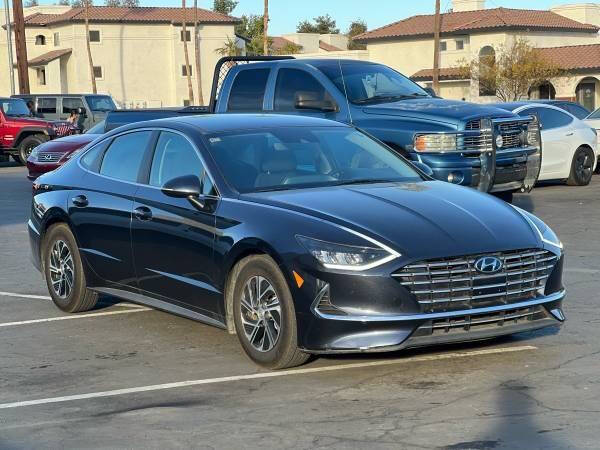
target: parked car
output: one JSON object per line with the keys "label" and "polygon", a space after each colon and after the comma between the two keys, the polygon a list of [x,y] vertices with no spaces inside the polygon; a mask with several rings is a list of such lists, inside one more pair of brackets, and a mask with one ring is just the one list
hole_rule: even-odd
{"label": "parked car", "polygon": [[108,112],[115,110],[117,108],[111,96],[107,95],[91,94],[22,94],[12,96],[15,98],[21,98],[26,101],[33,101],[36,113],[41,117],[51,120],[67,120],[72,111],[81,109],[82,113],[85,118],[82,124],[84,130],[91,128],[100,121],[104,120]]}
{"label": "parked car", "polygon": [[510,103],[497,104],[498,107],[506,109],[520,115],[527,116],[534,114],[539,118],[542,127],[541,131],[543,146],[541,170],[539,180],[547,180],[558,179],[565,180],[570,185],[586,185],[590,182],[597,163],[598,154],[597,131],[565,110],[549,104],[539,104],[527,102],[514,102]]}
{"label": "parked car", "polygon": [[37,147],[32,151],[27,160],[28,178],[33,181],[42,174],[54,170],[70,159],[76,151],[80,150],[99,136],[120,126],[134,122],[183,115],[192,115],[206,110],[204,108],[194,107],[180,108],[138,109],[109,111],[105,120],[99,122],[83,134],[69,136],[47,142]]}
{"label": "parked car", "polygon": [[[588,116],[584,121],[584,122],[595,130],[596,130],[597,134],[597,136],[600,132],[600,109],[597,109]],[[598,161],[596,165],[596,169],[595,171],[596,173],[600,173],[600,161]],[[599,144],[600,146],[600,141]],[[600,159],[600,154],[599,157]]]}
{"label": "parked car", "polygon": [[[538,125],[533,117],[520,117],[510,112],[494,107],[432,97],[417,84],[387,66],[364,61],[329,59],[295,59],[288,57],[224,57],[217,63],[209,108],[216,113],[235,113],[264,112],[318,117],[356,125],[387,144],[400,154],[414,161],[419,161],[431,166],[435,178],[457,184],[474,187],[485,192],[500,193],[509,201],[514,191],[529,191],[537,181],[541,149],[538,137]],[[513,135],[526,135],[529,140],[516,140]],[[505,144],[501,149],[497,146],[501,138]]]}
{"label": "parked car", "polygon": [[24,164],[32,150],[39,145],[51,139],[68,135],[73,132],[73,127],[68,122],[52,121],[45,120],[33,117],[25,102],[21,99],[11,98],[0,98],[0,154],[5,155],[10,155],[17,162]]}
{"label": "parked car", "polygon": [[553,99],[551,100],[530,100],[529,102],[538,104],[542,104],[555,106],[568,112],[572,115],[581,120],[585,119],[591,112],[586,108],[579,103],[563,100],[557,100]]}
{"label": "parked car", "polygon": [[275,369],[302,364],[311,353],[378,352],[447,342],[466,341],[560,325],[564,318],[561,307],[565,292],[562,282],[563,246],[550,228],[534,215],[480,192],[433,179],[379,141],[349,125],[310,117],[230,114],[166,119],[126,125],[105,135],[56,171],[41,176],[34,184],[29,233],[34,264],[43,271],[52,300],[61,310],[74,313],[91,309],[102,292],[236,332],[244,351],[258,364]]}

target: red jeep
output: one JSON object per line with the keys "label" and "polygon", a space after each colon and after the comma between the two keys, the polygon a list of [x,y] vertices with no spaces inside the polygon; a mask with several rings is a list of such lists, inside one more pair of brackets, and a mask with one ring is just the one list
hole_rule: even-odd
{"label": "red jeep", "polygon": [[40,144],[54,138],[65,136],[71,134],[75,131],[75,127],[68,122],[48,121],[41,118],[33,117],[24,100],[16,98],[0,98],[0,155],[5,154],[11,155],[16,161],[25,164],[27,158],[33,149]]}

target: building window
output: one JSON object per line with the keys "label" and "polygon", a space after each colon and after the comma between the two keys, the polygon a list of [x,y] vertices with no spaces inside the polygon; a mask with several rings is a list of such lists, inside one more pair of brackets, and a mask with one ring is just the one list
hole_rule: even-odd
{"label": "building window", "polygon": [[447,42],[443,41],[441,42],[440,43],[440,51],[443,51],[441,52],[447,51]]}
{"label": "building window", "polygon": [[38,84],[41,85],[46,85],[46,77],[45,68],[38,68],[37,70],[36,68]]}
{"label": "building window", "polygon": [[462,40],[456,40],[456,50],[463,50],[464,48],[464,41]]}
{"label": "building window", "polygon": [[94,66],[93,69],[94,74],[94,78],[98,79],[102,79],[103,77],[103,71],[101,66]]}
{"label": "building window", "polygon": [[[185,35],[185,41],[190,42],[191,40],[191,32],[190,30],[186,30]],[[182,43],[184,40],[184,33],[182,29],[180,32],[180,39]]]}
{"label": "building window", "polygon": [[186,77],[188,74],[189,72],[190,77],[193,76],[192,72],[192,68],[191,66],[187,66],[187,71],[186,69],[186,65],[182,65],[181,70],[182,76]]}
{"label": "building window", "polygon": [[54,46],[58,46],[60,45],[59,34],[58,32],[55,32],[53,35]]}
{"label": "building window", "polygon": [[184,99],[183,102],[183,106],[186,107],[191,106],[191,103],[189,99]]}
{"label": "building window", "polygon": [[89,38],[90,42],[94,42],[99,43],[100,41],[100,31],[98,30],[90,30],[89,33]]}
{"label": "building window", "polygon": [[46,39],[44,35],[37,35],[35,39],[35,45],[46,45]]}

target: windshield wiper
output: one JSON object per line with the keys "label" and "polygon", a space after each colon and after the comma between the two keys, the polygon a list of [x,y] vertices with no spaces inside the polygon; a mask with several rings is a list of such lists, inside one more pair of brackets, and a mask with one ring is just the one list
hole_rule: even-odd
{"label": "windshield wiper", "polygon": [[371,178],[366,178],[364,179],[360,179],[340,181],[332,184],[336,186],[345,185],[367,184],[384,183],[393,183],[400,182],[400,180],[387,179]]}

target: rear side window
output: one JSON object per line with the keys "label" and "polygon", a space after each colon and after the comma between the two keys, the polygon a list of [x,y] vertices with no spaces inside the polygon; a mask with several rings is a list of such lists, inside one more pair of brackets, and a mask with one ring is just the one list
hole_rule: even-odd
{"label": "rear side window", "polygon": [[38,99],[38,105],[37,109],[38,113],[45,114],[52,114],[57,112],[57,99],[55,98],[42,97]]}
{"label": "rear side window", "polygon": [[270,69],[248,69],[238,73],[234,80],[228,102],[228,111],[237,111],[244,112],[261,111],[263,108],[263,101]]}
{"label": "rear side window", "polygon": [[569,112],[576,117],[581,120],[585,118],[590,114],[588,110],[583,107],[579,105],[573,104],[565,104],[564,107]]}
{"label": "rear side window", "polygon": [[568,125],[573,122],[573,118],[567,114],[557,110],[548,108],[527,108],[518,115],[524,116],[525,115],[536,114],[540,120],[543,130],[548,130],[563,127]]}
{"label": "rear side window", "polygon": [[83,166],[89,170],[94,172],[98,172],[101,160],[102,154],[109,144],[111,140],[106,140],[96,145],[88,151],[81,157],[80,162]]}
{"label": "rear side window", "polygon": [[321,101],[325,99],[326,92],[323,86],[310,74],[304,71],[296,69],[279,69],[276,85],[274,104],[274,110],[279,111],[293,111],[295,108],[297,97],[302,97],[309,100]]}
{"label": "rear side window", "polygon": [[125,181],[133,182],[137,181],[144,154],[151,135],[151,131],[140,131],[130,133],[116,137],[106,152],[102,161],[100,169],[100,174],[110,177]]}
{"label": "rear side window", "polygon": [[84,107],[83,102],[80,98],[63,98],[62,101],[62,110],[63,114],[70,114],[73,110],[77,110],[78,108],[82,108]]}

